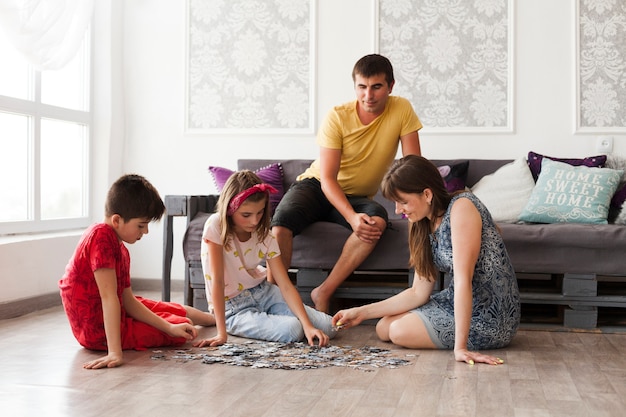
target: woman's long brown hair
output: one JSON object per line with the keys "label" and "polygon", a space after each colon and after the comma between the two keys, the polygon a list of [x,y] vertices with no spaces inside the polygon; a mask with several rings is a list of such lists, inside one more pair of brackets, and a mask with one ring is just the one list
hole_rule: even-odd
{"label": "woman's long brown hair", "polygon": [[438,278],[438,271],[434,264],[432,256],[432,250],[429,237],[438,217],[444,214],[451,200],[451,196],[446,189],[444,181],[437,167],[424,157],[413,155],[409,155],[400,159],[396,160],[384,177],[381,188],[383,196],[394,201],[400,201],[399,192],[410,194],[422,194],[426,189],[430,189],[433,195],[431,203],[431,220],[426,217],[415,223],[409,223],[409,250],[410,254],[409,265],[413,267],[418,275],[432,281]]}

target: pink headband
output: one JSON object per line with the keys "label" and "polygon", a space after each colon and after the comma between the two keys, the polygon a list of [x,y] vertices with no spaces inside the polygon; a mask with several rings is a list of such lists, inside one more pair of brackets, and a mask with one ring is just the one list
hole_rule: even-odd
{"label": "pink headband", "polygon": [[227,215],[233,215],[239,208],[247,198],[256,193],[265,192],[270,193],[274,193],[278,192],[275,188],[268,184],[262,183],[261,184],[257,184],[239,193],[233,197],[230,201],[228,206]]}

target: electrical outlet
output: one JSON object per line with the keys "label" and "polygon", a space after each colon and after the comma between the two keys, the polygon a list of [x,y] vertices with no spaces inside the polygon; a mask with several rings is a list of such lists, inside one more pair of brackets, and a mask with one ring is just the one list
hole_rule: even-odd
{"label": "electrical outlet", "polygon": [[612,153],[613,149],[613,137],[611,136],[600,136],[597,138],[596,145],[596,150],[598,153],[607,154]]}

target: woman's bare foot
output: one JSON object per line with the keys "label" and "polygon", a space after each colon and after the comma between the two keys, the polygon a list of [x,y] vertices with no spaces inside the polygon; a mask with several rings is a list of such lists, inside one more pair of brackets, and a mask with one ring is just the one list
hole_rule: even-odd
{"label": "woman's bare foot", "polygon": [[325,298],[321,293],[322,292],[318,286],[311,291],[311,298],[314,304],[316,310],[323,312],[328,314],[330,301],[329,298]]}

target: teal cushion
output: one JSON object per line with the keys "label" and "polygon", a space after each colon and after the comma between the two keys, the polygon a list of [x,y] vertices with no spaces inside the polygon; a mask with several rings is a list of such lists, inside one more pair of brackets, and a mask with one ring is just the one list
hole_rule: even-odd
{"label": "teal cushion", "polygon": [[594,168],[583,166],[574,166],[544,158],[539,176],[528,202],[519,217],[521,221],[537,223],[558,223],[562,222],[606,224],[610,202],[620,182],[623,171],[605,168]]}

